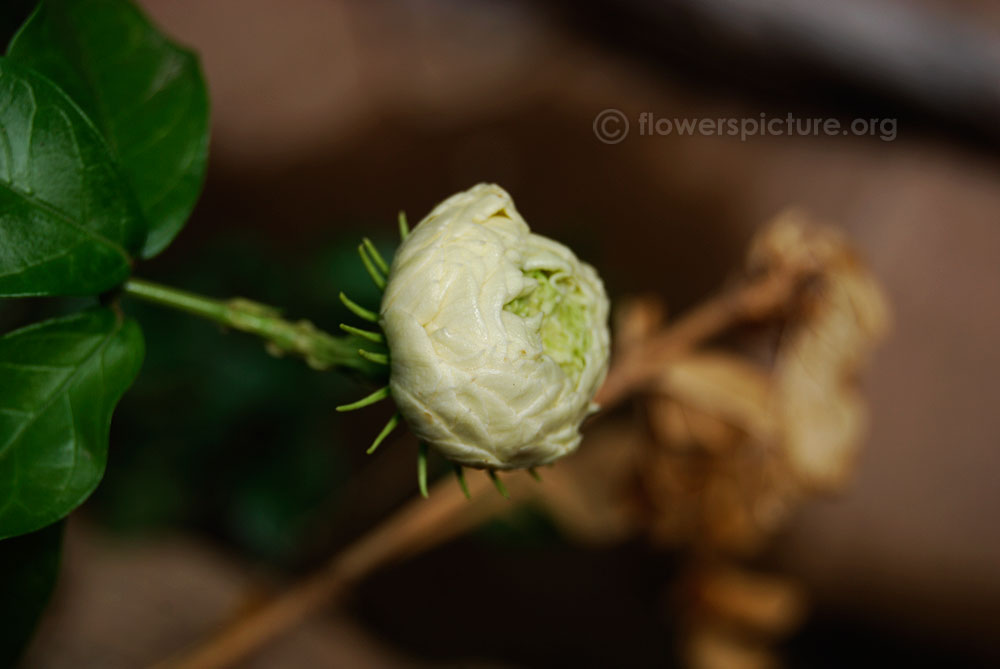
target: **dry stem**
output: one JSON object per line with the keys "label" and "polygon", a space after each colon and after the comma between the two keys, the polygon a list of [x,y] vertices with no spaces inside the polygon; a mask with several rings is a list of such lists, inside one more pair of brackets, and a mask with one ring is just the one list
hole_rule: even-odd
{"label": "dry stem", "polygon": [[626,352],[615,360],[607,378],[594,400],[604,408],[614,406],[630,394],[647,386],[661,374],[664,366],[693,348],[699,343],[718,335],[739,322],[761,320],[770,316],[783,307],[800,287],[807,275],[790,271],[768,274],[756,281],[747,283],[732,291],[721,294],[697,307],[675,323]]}
{"label": "dry stem", "polygon": [[[222,629],[214,636],[190,651],[161,663],[160,667],[199,669],[230,666],[332,602],[352,584],[382,566],[441,544],[477,525],[501,510],[510,507],[510,502],[495,493],[487,476],[472,476],[468,482],[472,499],[466,499],[455,482],[446,477],[433,487],[429,499],[416,498],[339,554],[323,569]],[[524,499],[526,488],[539,485],[523,472],[504,477],[513,499]]]}
{"label": "dry stem", "polygon": [[[510,506],[508,502],[494,492],[486,476],[474,476],[469,481],[472,500],[466,500],[453,480],[444,480],[435,485],[428,500],[415,499],[336,556],[325,568],[224,628],[199,646],[158,666],[178,669],[206,669],[232,665],[331,603],[354,583],[386,564],[437,546],[472,528]],[[765,318],[783,306],[801,283],[802,274],[771,274],[706,302],[669,327],[628,351],[617,360],[596,399],[606,409],[653,381],[664,366],[699,343],[720,333],[740,321]],[[536,484],[524,473],[507,476],[505,480],[514,500],[524,500]]]}

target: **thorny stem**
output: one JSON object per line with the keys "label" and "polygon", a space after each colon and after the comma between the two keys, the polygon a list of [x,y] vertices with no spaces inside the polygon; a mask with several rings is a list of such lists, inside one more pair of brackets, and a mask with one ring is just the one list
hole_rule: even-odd
{"label": "thorny stem", "polygon": [[[471,499],[449,481],[443,480],[435,484],[429,499],[415,499],[331,560],[326,567],[229,626],[191,651],[159,665],[173,669],[207,669],[232,665],[331,603],[354,583],[386,564],[440,545],[499,513],[511,509],[508,501],[498,495],[483,494],[493,482],[487,475],[469,480]],[[656,335],[615,363],[597,398],[603,409],[610,408],[650,382],[664,365],[697,345],[742,321],[763,319],[781,309],[800,287],[807,275],[789,272],[772,274],[711,299]],[[509,491],[514,499],[524,499],[536,485],[527,473],[519,472],[509,478]]]}
{"label": "thorny stem", "polygon": [[279,309],[241,298],[221,300],[206,297],[171,287],[132,277],[124,284],[124,294],[192,314],[230,328],[260,336],[268,342],[269,351],[275,354],[294,354],[302,356],[311,367],[323,370],[335,367],[351,368],[373,376],[384,375],[384,371],[358,355],[359,340],[352,336],[335,337],[317,328],[308,320],[289,321],[282,318]]}

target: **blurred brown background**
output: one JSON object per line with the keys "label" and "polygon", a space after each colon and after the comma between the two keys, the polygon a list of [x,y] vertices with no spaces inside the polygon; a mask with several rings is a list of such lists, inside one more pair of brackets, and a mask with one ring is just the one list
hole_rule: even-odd
{"label": "blurred brown background", "polygon": [[[910,644],[970,663],[1000,657],[1000,480],[1000,412],[996,411],[1000,331],[1000,12],[993,2],[852,3],[731,1],[590,3],[411,0],[393,3],[328,0],[145,0],[141,2],[168,33],[200,52],[214,103],[209,183],[194,217],[171,251],[149,265],[148,275],[181,275],[211,261],[205,251],[262,239],[278,264],[309,256],[319,238],[382,230],[388,240],[399,208],[417,221],[437,200],[482,180],[507,187],[533,229],[568,242],[601,271],[613,297],[654,291],[677,313],[726,283],[754,230],[790,204],[848,231],[888,290],[894,312],[894,332],[875,355],[865,383],[873,421],[851,485],[838,497],[808,504],[780,538],[765,563],[803,577],[816,597],[818,624],[805,630],[804,644],[857,647],[855,658],[885,645],[907,659]],[[214,625],[254,576],[254,562],[199,535],[152,533],[125,542],[82,522],[70,531],[64,575],[52,611],[28,659],[28,666],[130,666],[161,657]],[[403,623],[361,597],[352,610],[306,626],[252,666],[379,666],[476,660],[483,666],[548,665],[574,633],[555,632],[545,653],[515,642],[510,653],[486,632],[448,650],[445,631],[419,639],[400,632]],[[638,136],[636,123],[642,111],[666,118],[775,117],[897,118],[898,137],[784,137]],[[642,575],[670,565],[632,545],[628,559],[612,552],[580,558],[564,547],[536,560],[509,554],[510,574],[487,571],[507,592],[476,582],[446,600],[459,617],[463,600],[532,597],[511,587],[520,568],[575,573],[587,578],[640,562]],[[565,575],[554,577],[551,596],[579,598],[563,605],[601,607],[592,617],[607,621],[606,645],[635,643],[622,662],[657,665],[667,653],[651,628],[617,632],[610,610],[626,611],[644,581],[611,576],[594,594]],[[388,455],[365,474],[369,489],[344,493],[369,505],[355,513],[340,507],[332,546],[409,494],[412,460]],[[427,583],[406,591],[408,581],[490,555],[480,544],[461,544],[366,586],[372,601],[435,597]],[[593,118],[606,107],[622,110],[632,121],[632,134],[615,146],[594,137]],[[621,624],[663,606],[662,593],[651,593]],[[534,624],[563,615],[543,591]],[[405,601],[404,612],[435,618],[433,602]],[[509,619],[495,634],[514,635],[519,624]],[[367,434],[378,421],[362,418],[357,434]]]}

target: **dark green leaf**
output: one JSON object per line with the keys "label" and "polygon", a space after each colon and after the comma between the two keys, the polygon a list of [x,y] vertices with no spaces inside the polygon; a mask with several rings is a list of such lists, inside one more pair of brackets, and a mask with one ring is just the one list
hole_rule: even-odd
{"label": "dark green leaf", "polygon": [[109,308],[99,308],[64,318],[51,320],[12,332],[0,338],[0,531],[0,538],[32,531],[65,516],[87,498],[103,476],[107,456],[109,427],[113,408],[137,375],[145,351],[141,330],[134,320],[124,319]]}
{"label": "dark green leaf", "polygon": [[49,599],[58,575],[63,529],[63,523],[56,523],[33,533],[0,541],[0,620],[4,621],[0,628],[0,666],[7,667],[14,665],[26,646]]}
{"label": "dark green leaf", "polygon": [[133,4],[125,0],[45,0],[10,44],[8,55],[50,77],[74,99],[96,124],[110,144],[145,213],[149,227],[143,257],[152,257],[166,247],[183,227],[199,195],[204,178],[208,143],[208,96],[197,56],[164,37]]}
{"label": "dark green leaf", "polygon": [[106,291],[129,276],[131,252],[141,249],[144,237],[142,216],[102,137],[74,103],[48,80],[20,64],[0,57],[0,296],[49,295],[85,295]]}

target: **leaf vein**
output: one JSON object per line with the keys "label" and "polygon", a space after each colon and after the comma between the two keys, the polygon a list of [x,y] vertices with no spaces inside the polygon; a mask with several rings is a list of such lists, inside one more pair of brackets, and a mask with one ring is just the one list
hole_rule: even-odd
{"label": "leaf vein", "polygon": [[[84,362],[77,366],[75,371],[70,375],[53,391],[52,396],[37,409],[28,413],[31,418],[24,423],[0,448],[0,457],[2,457],[10,447],[24,432],[45,411],[63,394],[67,386],[77,379],[86,365],[86,359],[91,357],[97,352],[102,352],[123,327],[123,321],[115,324],[114,329],[110,332],[90,350],[84,358]],[[4,509],[0,507],[0,514]]]}

